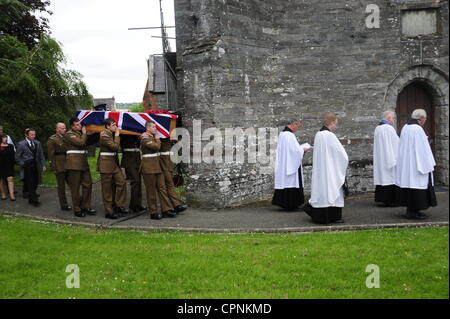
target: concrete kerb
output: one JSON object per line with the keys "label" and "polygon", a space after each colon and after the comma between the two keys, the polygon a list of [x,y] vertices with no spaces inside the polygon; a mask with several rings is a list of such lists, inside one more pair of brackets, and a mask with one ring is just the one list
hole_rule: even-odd
{"label": "concrete kerb", "polygon": [[241,228],[231,229],[180,227],[163,227],[141,226],[132,226],[101,224],[91,223],[72,221],[55,218],[51,218],[43,217],[20,213],[1,210],[0,215],[3,215],[28,218],[43,222],[63,224],[74,226],[80,226],[103,229],[113,229],[128,230],[150,232],[175,232],[198,233],[220,233],[231,234],[254,233],[273,233],[271,234],[282,233],[299,234],[323,232],[338,232],[364,230],[403,228],[441,227],[449,226],[449,222],[428,222],[406,223],[374,224],[348,225],[315,226],[305,227],[270,228]]}

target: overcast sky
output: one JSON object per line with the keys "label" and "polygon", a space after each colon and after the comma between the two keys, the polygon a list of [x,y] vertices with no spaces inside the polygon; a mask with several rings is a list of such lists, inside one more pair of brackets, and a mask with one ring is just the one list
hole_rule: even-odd
{"label": "overcast sky", "polygon": [[[139,27],[160,26],[159,0],[51,0],[50,11],[54,12],[50,19],[50,26],[53,37],[61,43],[68,60],[66,68],[76,70],[82,74],[90,92],[96,98],[115,97],[117,103],[141,102],[147,78],[146,60],[150,54],[157,54],[162,53],[161,38],[152,38],[151,35],[160,36],[160,30],[144,30],[128,31],[129,27]],[[162,0],[165,26],[174,26],[174,17],[173,0]],[[175,29],[168,29],[169,37],[175,37]],[[171,49],[175,51],[175,41],[171,39]]]}

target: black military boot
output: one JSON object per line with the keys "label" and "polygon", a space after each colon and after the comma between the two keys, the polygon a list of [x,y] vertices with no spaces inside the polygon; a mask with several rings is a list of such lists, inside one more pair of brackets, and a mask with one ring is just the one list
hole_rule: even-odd
{"label": "black military boot", "polygon": [[180,206],[176,206],[174,209],[174,211],[178,214],[179,214],[187,209],[189,207],[186,205],[179,205]]}
{"label": "black military boot", "polygon": [[176,217],[176,213],[174,211],[170,210],[168,211],[166,211],[162,213],[162,217],[165,218],[174,218]]}

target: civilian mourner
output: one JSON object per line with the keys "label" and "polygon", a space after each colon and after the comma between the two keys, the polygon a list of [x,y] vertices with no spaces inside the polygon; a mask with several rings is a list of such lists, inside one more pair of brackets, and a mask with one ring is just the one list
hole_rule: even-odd
{"label": "civilian mourner", "polygon": [[36,131],[32,128],[27,128],[25,132],[25,139],[21,141],[17,144],[17,151],[15,157],[17,163],[23,169],[24,179],[24,190],[27,191],[29,203],[37,207],[40,205],[37,192],[36,192],[38,185],[42,183],[42,172],[46,170],[45,163],[45,159],[41,143],[36,138]]}
{"label": "civilian mourner", "polygon": [[176,189],[173,182],[173,163],[171,159],[172,154],[171,150],[172,146],[178,142],[169,138],[160,139],[161,143],[160,154],[160,162],[162,173],[164,177],[165,185],[168,197],[171,203],[174,208],[175,213],[179,214],[184,211],[188,208],[177,196]]}
{"label": "civilian mourner", "polygon": [[68,204],[65,189],[65,184],[68,182],[65,167],[66,155],[66,151],[64,146],[64,142],[63,138],[66,133],[66,125],[63,123],[56,123],[56,133],[49,138],[47,142],[47,153],[49,162],[54,173],[56,178],[57,184],[58,197],[61,210],[69,211],[73,209]]}
{"label": "civilian mourner", "polygon": [[11,201],[16,201],[14,193],[14,174],[15,154],[15,150],[13,145],[8,142],[8,138],[6,134],[0,134],[0,191],[2,200],[7,200],[7,192]]}
{"label": "civilian mourner", "polygon": [[315,136],[313,148],[313,159],[311,189],[311,197],[308,204],[304,206],[305,212],[312,217],[313,222],[318,223],[342,223],[342,207],[344,207],[344,187],[346,174],[346,170],[348,165],[348,157],[340,141],[332,131],[336,129],[338,121],[336,114],[328,113],[325,117],[323,126]]}
{"label": "civilian mourner", "polygon": [[127,178],[130,182],[130,196],[129,207],[134,213],[140,212],[146,209],[146,208],[142,206],[142,179],[139,170],[141,164],[140,141],[138,136],[132,135],[121,135],[120,142],[122,150],[122,156],[121,167],[125,168],[125,173]]}
{"label": "civilian mourner", "polygon": [[[155,123],[148,121],[146,124],[146,131],[141,136],[141,142],[142,160],[140,172],[143,176],[145,186],[146,190],[148,210],[152,219],[160,219],[164,217],[176,217],[176,213],[173,211],[173,207],[167,195],[164,178],[161,168],[159,154],[161,143],[158,133],[157,134]],[[162,214],[157,213],[157,198],[158,194],[160,201]]]}
{"label": "civilian mourner", "polygon": [[16,150],[15,147],[15,145],[13,141],[10,136],[5,133],[4,132],[3,126],[0,126],[0,135],[4,134],[7,138],[7,143],[11,145],[13,145],[14,151]]}
{"label": "civilian mourner", "polygon": [[275,165],[275,191],[271,204],[279,206],[286,210],[292,210],[297,208],[304,203],[303,178],[302,160],[305,151],[309,150],[308,146],[299,144],[294,134],[300,128],[301,124],[299,120],[292,120],[279,135],[278,143],[277,147]]}
{"label": "civilian mourner", "polygon": [[384,206],[396,206],[399,204],[400,196],[400,190],[395,184],[395,170],[397,163],[399,138],[394,127],[396,118],[395,111],[391,110],[383,112],[383,119],[376,128],[374,134],[373,159],[373,167],[374,185],[376,185],[375,194],[375,202],[383,203]]}
{"label": "civilian mourner", "polygon": [[120,146],[120,131],[114,119],[109,118],[104,121],[105,130],[101,132],[99,141],[100,151],[97,164],[98,170],[101,175],[101,179],[102,195],[105,212],[105,218],[114,219],[127,214],[128,210],[124,208],[126,201],[126,184],[125,179],[119,164],[118,153]]}
{"label": "civilian mourner", "polygon": [[[74,117],[69,120],[69,124],[71,128],[64,136],[64,147],[66,150],[66,157],[65,168],[67,172],[67,176],[72,198],[73,211],[76,217],[84,217],[87,215],[95,215],[96,211],[91,208],[92,179],[88,163],[86,146],[87,138],[86,128],[82,126],[80,120],[76,117]],[[80,197],[80,185],[82,189],[82,193]]]}
{"label": "civilian mourner", "polygon": [[436,165],[431,148],[426,135],[422,127],[425,123],[427,119],[427,115],[424,109],[417,109],[412,112],[411,119],[402,129],[400,137],[398,156],[398,163],[396,169],[396,185],[401,188],[402,196],[402,206],[406,206],[407,210],[407,218],[412,219],[423,219],[427,216],[420,211],[437,205],[436,197],[434,189],[433,173],[435,164]]}

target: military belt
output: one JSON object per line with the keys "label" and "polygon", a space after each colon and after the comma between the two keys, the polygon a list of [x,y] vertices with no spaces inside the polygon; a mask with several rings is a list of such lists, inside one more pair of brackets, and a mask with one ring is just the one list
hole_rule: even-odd
{"label": "military belt", "polygon": [[115,152],[100,152],[100,154],[98,155],[103,156],[114,156],[118,154]]}
{"label": "military belt", "polygon": [[65,153],[69,154],[87,154],[87,151],[85,150],[70,150]]}
{"label": "military belt", "polygon": [[148,157],[156,157],[160,155],[160,153],[156,153],[152,154],[143,154],[142,156],[143,158]]}
{"label": "military belt", "polygon": [[138,148],[127,148],[123,149],[123,152],[140,152],[140,149]]}
{"label": "military belt", "polygon": [[160,155],[172,155],[175,153],[171,152],[161,152]]}

